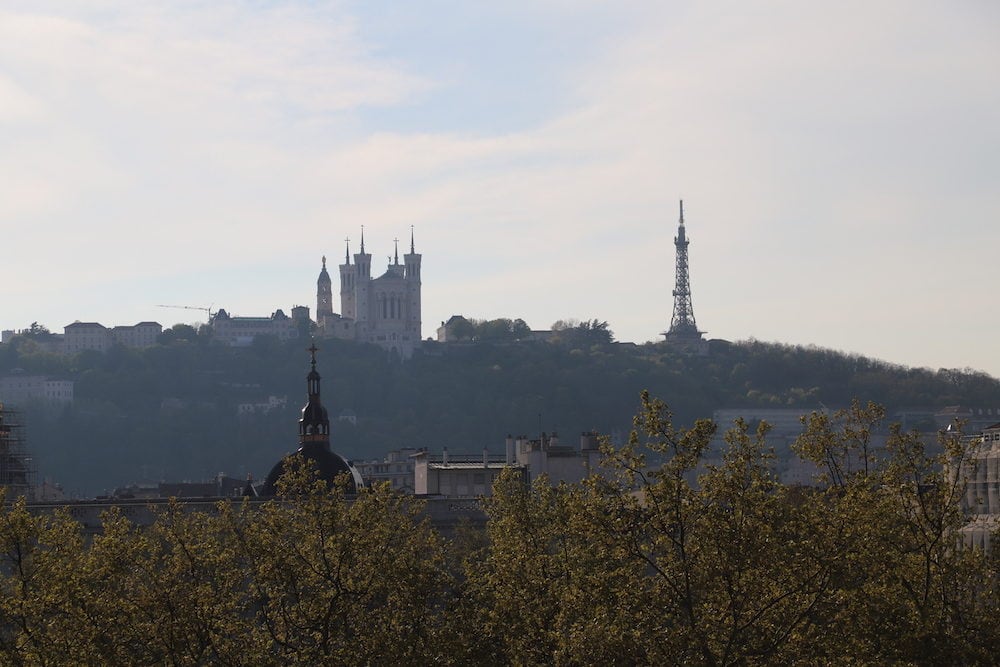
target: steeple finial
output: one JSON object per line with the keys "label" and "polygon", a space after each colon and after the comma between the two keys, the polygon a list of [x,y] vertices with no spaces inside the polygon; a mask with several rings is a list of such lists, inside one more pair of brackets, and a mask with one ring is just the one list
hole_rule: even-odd
{"label": "steeple finial", "polygon": [[349,241],[350,241],[349,237],[345,237],[345,263],[350,264]]}
{"label": "steeple finial", "polygon": [[415,226],[411,225],[411,248],[410,250],[411,254],[415,254],[414,233],[414,227]]}
{"label": "steeple finial", "polygon": [[395,249],[394,252],[394,264],[397,265],[399,264],[398,257],[398,242],[399,242],[398,238],[394,238]]}
{"label": "steeple finial", "polygon": [[683,200],[680,200],[680,217],[679,222],[682,226],[684,223],[684,215],[683,204]]}
{"label": "steeple finial", "polygon": [[316,353],[318,349],[315,345],[315,339],[312,339],[311,346],[307,349],[311,354],[311,368],[315,373],[316,361]]}
{"label": "steeple finial", "polygon": [[322,257],[322,269],[325,270],[326,270],[326,257],[324,254]]}
{"label": "steeple finial", "polygon": [[365,254],[364,235],[364,224],[363,226],[362,224],[361,229],[360,252],[361,254]]}

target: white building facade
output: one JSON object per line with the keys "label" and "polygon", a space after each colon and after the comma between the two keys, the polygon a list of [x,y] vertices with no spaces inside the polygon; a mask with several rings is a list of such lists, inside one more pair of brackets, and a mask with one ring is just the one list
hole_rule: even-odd
{"label": "white building facade", "polygon": [[0,403],[6,403],[16,405],[37,401],[55,404],[66,405],[72,404],[74,400],[74,382],[69,380],[58,380],[36,375],[14,374],[0,378]]}
{"label": "white building facade", "polygon": [[304,306],[294,306],[291,318],[280,309],[276,310],[270,317],[234,317],[221,308],[212,318],[211,323],[214,339],[231,346],[247,346],[252,344],[255,338],[262,336],[272,336],[280,340],[292,340],[300,337],[300,331],[308,326],[309,318],[309,308]]}
{"label": "white building facade", "polygon": [[129,326],[122,325],[109,328],[99,323],[78,321],[64,327],[63,350],[64,354],[73,354],[86,350],[105,352],[116,344],[134,348],[145,348],[155,345],[159,336],[163,332],[160,323],[148,321]]}
{"label": "white building facade", "polygon": [[404,359],[409,358],[421,342],[421,255],[416,253],[412,233],[410,252],[404,255],[402,265],[398,252],[398,244],[385,272],[377,278],[372,278],[372,255],[365,251],[363,233],[359,253],[354,254],[352,264],[349,249],[345,253],[345,263],[339,266],[341,313],[334,313],[332,309],[332,282],[326,268],[325,256],[317,284],[317,320],[321,335],[375,344]]}
{"label": "white building facade", "polygon": [[543,434],[537,439],[530,439],[525,436],[507,436],[505,443],[505,456],[493,458],[485,448],[481,457],[449,455],[445,448],[440,457],[431,457],[426,450],[419,451],[414,457],[414,492],[419,495],[438,495],[455,498],[474,498],[491,495],[493,483],[506,468],[514,469],[528,485],[543,474],[552,484],[580,482],[597,471],[601,456],[598,435],[592,432],[583,432],[580,437],[579,448],[562,444],[557,434]]}

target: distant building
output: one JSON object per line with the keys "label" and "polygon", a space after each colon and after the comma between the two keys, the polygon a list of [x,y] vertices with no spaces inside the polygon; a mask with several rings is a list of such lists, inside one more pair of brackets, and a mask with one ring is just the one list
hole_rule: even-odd
{"label": "distant building", "polygon": [[507,468],[513,468],[527,481],[528,477],[526,467],[515,463],[509,458],[490,456],[487,450],[483,450],[482,457],[468,456],[449,456],[446,448],[440,457],[432,458],[425,449],[415,454],[414,479],[414,492],[418,495],[438,495],[450,498],[465,498],[472,499],[491,495],[492,487],[497,477]]}
{"label": "distant building", "polygon": [[453,315],[436,330],[437,341],[442,342],[448,342],[467,341],[472,339],[473,326],[466,318],[460,315]]}
{"label": "distant building", "polygon": [[69,380],[58,380],[38,375],[26,375],[22,373],[14,373],[0,378],[0,402],[11,404],[20,405],[26,402],[37,401],[66,405],[72,404],[74,400],[74,382]]}
{"label": "distant building", "polygon": [[492,456],[484,449],[481,457],[449,455],[445,449],[440,457],[431,457],[424,449],[414,456],[414,491],[419,495],[437,495],[472,498],[491,495],[493,483],[505,468],[513,468],[528,483],[545,474],[553,485],[561,482],[576,483],[595,473],[601,457],[597,433],[583,432],[578,447],[561,444],[557,434],[543,434],[537,439],[529,439],[525,436],[508,436],[505,443],[506,452],[503,457]]}
{"label": "distant building", "polygon": [[162,333],[162,327],[158,322],[145,321],[132,326],[116,326],[111,329],[111,336],[114,342],[118,343],[126,347],[135,348],[143,348],[150,347],[156,344],[158,338]]}
{"label": "distant building", "polygon": [[1000,418],[1000,408],[988,407],[971,407],[955,405],[942,408],[934,413],[933,417],[938,429],[943,430],[952,426],[957,422],[961,423],[963,432],[970,433],[978,433],[992,427]]}
{"label": "distant building", "polygon": [[539,439],[529,439],[525,436],[514,438],[508,436],[506,446],[508,450],[514,447],[514,459],[517,464],[526,466],[529,483],[544,473],[554,485],[560,482],[573,483],[581,481],[596,472],[601,458],[598,433],[592,432],[581,432],[578,447],[562,443],[556,433],[549,435],[543,432]]}
{"label": "distant building", "polygon": [[326,257],[322,258],[322,267],[317,283],[317,322],[322,336],[375,344],[405,359],[410,357],[421,341],[421,255],[415,252],[412,230],[410,252],[403,256],[403,264],[399,263],[398,243],[385,273],[374,279],[371,274],[372,255],[365,252],[363,229],[359,253],[355,253],[353,265],[348,245],[345,255],[345,263],[339,266],[341,313],[334,313],[332,309],[332,283],[326,267]]}
{"label": "distant building", "polygon": [[268,399],[255,402],[249,402],[238,404],[237,411],[237,416],[265,415],[276,409],[284,409],[287,404],[287,397],[283,397],[269,396]]}
{"label": "distant building", "polygon": [[113,341],[110,330],[99,323],[93,322],[77,322],[64,326],[64,350],[66,354],[73,354],[87,350],[92,350],[105,353],[111,346]]}
{"label": "distant building", "polygon": [[119,499],[153,499],[176,498],[206,498],[243,497],[247,481],[230,477],[220,473],[215,479],[199,482],[161,482],[153,484],[131,484],[114,490],[113,497]]}
{"label": "distant building", "polygon": [[159,323],[146,321],[130,326],[116,326],[110,329],[99,323],[78,321],[64,327],[63,350],[64,354],[74,354],[86,350],[105,352],[116,344],[134,348],[145,348],[156,344],[158,336],[162,333],[162,327]]}
{"label": "distant building", "polygon": [[289,317],[280,308],[269,317],[233,317],[222,308],[210,319],[214,339],[231,346],[249,346],[259,336],[272,336],[282,340],[290,340],[299,338],[301,330],[307,326],[309,321],[309,308],[302,306],[297,306],[292,309],[293,316]]}
{"label": "distant building", "polygon": [[[822,406],[794,408],[726,408],[713,411],[713,421],[719,426],[705,458],[705,464],[721,465],[726,446],[724,436],[738,418],[742,418],[753,431],[760,422],[766,422],[772,427],[767,437],[768,445],[785,455],[779,456],[775,462],[776,472],[784,484],[811,486],[817,484],[817,476],[823,471],[813,463],[794,455],[789,455],[791,444],[795,442],[803,432],[804,428],[801,418],[814,412],[829,414],[829,410]],[[872,438],[877,441],[885,440],[883,436],[877,435]]]}
{"label": "distant building", "polygon": [[393,490],[411,494],[415,492],[414,482],[415,474],[415,457],[420,451],[414,448],[404,448],[397,450],[392,450],[382,459],[354,462],[365,482],[369,486],[383,482],[388,482]]}
{"label": "distant building", "polygon": [[1000,423],[993,423],[983,429],[980,434],[966,438],[966,444],[970,446],[971,456],[962,468],[953,470],[952,474],[959,475],[965,478],[967,484],[962,503],[962,507],[970,522],[961,529],[962,541],[967,546],[976,546],[987,550],[991,549],[997,530],[1000,526]]}

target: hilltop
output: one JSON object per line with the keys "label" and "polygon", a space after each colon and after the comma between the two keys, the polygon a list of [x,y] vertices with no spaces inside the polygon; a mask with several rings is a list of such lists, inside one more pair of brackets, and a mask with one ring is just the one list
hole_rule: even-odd
{"label": "hilltop", "polygon": [[[330,411],[334,448],[350,458],[371,458],[403,445],[475,453],[485,447],[500,451],[505,435],[556,431],[571,438],[584,429],[625,436],[643,389],[668,402],[679,423],[689,424],[723,407],[841,408],[853,398],[884,404],[889,412],[917,407],[936,409],[947,405],[1000,406],[1000,381],[974,370],[917,369],[824,349],[750,341],[731,343],[713,340],[708,356],[686,356],[662,344],[595,342],[585,336],[564,336],[548,342],[427,343],[405,364],[393,360],[377,347],[345,341],[318,340],[324,403]],[[68,491],[91,494],[130,482],[211,478],[221,471],[233,476],[264,475],[278,457],[296,448],[296,420],[305,395],[304,378],[309,366],[303,343],[261,338],[249,347],[226,347],[185,327],[174,327],[154,346],[143,350],[116,347],[106,353],[84,352],[68,358],[44,353],[28,339],[0,346],[0,374],[15,370],[75,380],[75,403],[67,407],[26,406],[27,434],[39,473],[62,483]]]}

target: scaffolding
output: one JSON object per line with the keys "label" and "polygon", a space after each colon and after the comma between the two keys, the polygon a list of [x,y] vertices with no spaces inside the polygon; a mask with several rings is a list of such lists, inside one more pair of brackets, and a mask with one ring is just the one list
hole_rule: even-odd
{"label": "scaffolding", "polygon": [[21,419],[18,411],[6,407],[0,402],[0,487],[6,488],[6,499],[11,500],[24,495],[31,501],[31,494],[34,487],[34,472],[31,459],[27,452]]}

